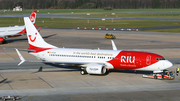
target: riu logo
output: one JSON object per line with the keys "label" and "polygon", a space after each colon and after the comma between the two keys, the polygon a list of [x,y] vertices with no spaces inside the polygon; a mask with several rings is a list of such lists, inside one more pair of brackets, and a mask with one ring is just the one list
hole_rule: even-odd
{"label": "riu logo", "polygon": [[[37,39],[36,38],[35,36],[33,40],[31,37],[31,35],[28,35],[29,38],[31,42],[33,42]],[[34,34],[37,35],[37,33]]]}
{"label": "riu logo", "polygon": [[135,63],[135,56],[121,56],[121,63]]}

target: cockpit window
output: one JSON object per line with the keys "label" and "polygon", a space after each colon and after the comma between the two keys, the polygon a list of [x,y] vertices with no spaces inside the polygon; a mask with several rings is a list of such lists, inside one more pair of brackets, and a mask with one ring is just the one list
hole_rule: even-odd
{"label": "cockpit window", "polygon": [[156,60],[159,60],[157,61],[161,60],[165,60],[165,58],[156,58]]}

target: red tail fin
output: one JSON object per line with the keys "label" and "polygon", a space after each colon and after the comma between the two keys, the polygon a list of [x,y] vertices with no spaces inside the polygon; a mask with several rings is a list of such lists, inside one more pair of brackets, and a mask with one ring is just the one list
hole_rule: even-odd
{"label": "red tail fin", "polygon": [[[29,18],[33,24],[34,25],[35,25],[36,15],[37,11],[35,9],[30,16]],[[21,34],[25,34],[26,32],[26,28],[23,29],[23,30],[18,33],[16,33],[20,35]]]}
{"label": "red tail fin", "polygon": [[36,15],[37,11],[35,10],[34,10],[29,18],[33,24],[34,25],[35,25]]}

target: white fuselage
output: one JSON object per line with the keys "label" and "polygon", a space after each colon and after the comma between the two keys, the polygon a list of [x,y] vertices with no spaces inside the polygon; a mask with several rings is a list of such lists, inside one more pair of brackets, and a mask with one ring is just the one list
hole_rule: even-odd
{"label": "white fuselage", "polygon": [[0,37],[4,37],[5,38],[7,36],[13,36],[18,34],[16,33],[18,33],[25,29],[25,26],[16,26],[12,27],[0,27]]}
{"label": "white fuselage", "polygon": [[87,49],[74,49],[68,48],[70,49],[66,48],[55,48],[57,49],[52,49],[36,53],[30,53],[33,55],[42,60],[49,61],[54,61],[64,63],[78,64],[82,64],[97,63],[104,64],[108,65],[109,69],[110,68],[113,68],[113,66],[107,64],[110,64],[106,62],[106,61],[110,60],[117,55],[119,51],[113,51],[112,53],[112,50],[101,50],[93,49],[95,50]]}
{"label": "white fuselage", "polygon": [[[50,49],[43,51],[35,53],[29,53],[31,54],[42,60],[49,62],[59,63],[79,65],[98,64],[104,65],[106,68],[113,69],[126,69],[145,70],[151,71],[156,70],[163,70],[172,66],[172,63],[167,60],[159,60],[161,61],[153,60],[153,57],[150,64],[147,65],[147,56],[155,57],[156,55],[149,53],[142,52],[138,52],[130,53],[133,55],[125,55],[128,53],[128,54],[132,51],[110,50],[100,50],[94,49],[96,50],[90,49],[81,49],[63,48],[53,48],[55,49]],[[123,52],[127,52],[126,54],[123,54]]]}
{"label": "white fuselage", "polygon": [[[116,69],[135,70],[141,70],[156,71],[163,70],[172,66],[172,63],[165,59],[164,57],[154,53],[135,51],[117,50],[117,49],[113,41],[110,42],[112,42],[113,50],[85,49],[64,48],[59,48],[44,41],[40,34],[31,22],[29,18],[25,17],[24,20],[26,28],[28,41],[29,45],[28,52],[43,61],[38,61],[40,62],[47,63],[51,63],[65,65],[70,66],[70,65],[74,66],[78,66],[82,68],[81,74],[83,75],[87,73],[90,74],[106,74],[109,69]],[[21,61],[18,65],[22,64],[25,60],[20,53],[19,53],[17,49],[16,50],[17,52],[21,60]]]}

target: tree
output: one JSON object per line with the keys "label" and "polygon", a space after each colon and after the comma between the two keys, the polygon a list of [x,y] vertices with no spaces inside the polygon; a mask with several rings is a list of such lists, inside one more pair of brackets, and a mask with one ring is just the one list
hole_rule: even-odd
{"label": "tree", "polygon": [[153,8],[159,8],[160,6],[160,0],[153,0]]}
{"label": "tree", "polygon": [[65,0],[59,0],[58,3],[58,8],[63,9],[65,9]]}

